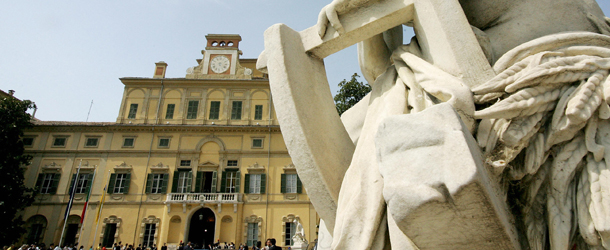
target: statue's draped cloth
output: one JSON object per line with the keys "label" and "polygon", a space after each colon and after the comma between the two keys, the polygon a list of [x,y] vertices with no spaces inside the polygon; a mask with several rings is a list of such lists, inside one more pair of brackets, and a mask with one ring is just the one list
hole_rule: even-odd
{"label": "statue's draped cloth", "polygon": [[[414,38],[411,44],[402,46],[395,50],[392,55],[393,65],[377,78],[372,86],[372,91],[360,102],[343,116],[359,117],[359,124],[345,123],[350,136],[357,144],[351,164],[345,175],[341,188],[333,237],[332,249],[344,250],[363,249],[377,250],[386,249],[418,249],[400,230],[391,215],[387,212],[386,199],[383,195],[384,179],[380,170],[377,156],[379,152],[375,146],[375,138],[379,127],[386,117],[407,114],[421,111],[430,106],[443,102],[450,103],[460,115],[465,124],[472,129],[474,125],[474,104],[472,91],[457,78],[439,69],[422,59],[420,50]],[[569,51],[606,58],[610,58],[610,40],[608,36],[585,32],[570,33],[550,35],[533,40],[508,51],[494,64],[493,69],[499,75],[513,65],[533,55],[547,51]],[[409,189],[401,191],[407,193]],[[402,166],[394,166],[398,169]]]}

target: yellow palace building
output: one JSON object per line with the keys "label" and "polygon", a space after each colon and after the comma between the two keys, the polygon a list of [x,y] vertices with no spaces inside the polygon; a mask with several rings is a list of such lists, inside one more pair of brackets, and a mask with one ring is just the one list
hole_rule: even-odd
{"label": "yellow palace building", "polygon": [[[138,245],[167,244],[172,248],[180,242],[191,242],[200,246],[215,242],[253,245],[268,238],[276,238],[279,246],[290,246],[297,224],[302,224],[308,240],[314,240],[319,219],[302,186],[287,150],[274,111],[267,75],[255,69],[256,59],[240,59],[239,35],[207,35],[207,45],[197,66],[188,69],[185,78],[165,78],[167,63],[156,62],[153,78],[128,77],[119,79],[125,86],[117,122],[71,122],[35,121],[35,127],[26,131],[23,139],[27,153],[35,156],[25,171],[26,185],[36,189],[37,194],[35,203],[22,212],[28,232],[22,239],[23,243],[72,244],[84,245],[86,249],[100,243],[107,246],[119,242]],[[72,206],[64,226],[64,214],[68,205],[72,185],[75,192]],[[90,190],[89,204],[81,225],[81,215]],[[96,224],[96,215],[101,206],[101,213]]]}

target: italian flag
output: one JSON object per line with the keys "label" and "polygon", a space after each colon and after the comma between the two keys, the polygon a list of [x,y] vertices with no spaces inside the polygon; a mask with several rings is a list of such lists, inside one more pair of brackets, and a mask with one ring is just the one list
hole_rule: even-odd
{"label": "italian flag", "polygon": [[83,210],[81,214],[81,218],[80,222],[82,225],[85,216],[86,210],[87,209],[90,196],[91,192],[91,187],[89,187],[90,190],[88,190],[86,199],[85,201]]}

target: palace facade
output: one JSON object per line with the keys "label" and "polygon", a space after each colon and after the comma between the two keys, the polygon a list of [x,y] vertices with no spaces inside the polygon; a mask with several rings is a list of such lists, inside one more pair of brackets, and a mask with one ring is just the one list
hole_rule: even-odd
{"label": "palace facade", "polygon": [[[34,128],[27,130],[23,139],[27,153],[35,157],[25,171],[26,185],[37,189],[36,202],[22,212],[28,231],[21,241],[27,243],[79,244],[87,248],[100,243],[109,247],[113,243],[174,246],[181,242],[191,242],[200,246],[215,242],[253,245],[268,238],[276,238],[279,246],[290,246],[298,222],[303,225],[307,240],[315,239],[319,218],[303,188],[287,150],[275,115],[267,75],[255,69],[256,59],[240,59],[240,35],[208,35],[206,49],[202,51],[203,58],[197,60],[198,65],[188,69],[185,78],[165,78],[167,63],[156,62],[153,78],[128,77],[119,79],[125,86],[117,122],[73,122],[35,121]],[[65,212],[70,200],[71,186],[75,189],[73,203],[64,227]],[[89,201],[84,218],[82,212],[90,192]]]}

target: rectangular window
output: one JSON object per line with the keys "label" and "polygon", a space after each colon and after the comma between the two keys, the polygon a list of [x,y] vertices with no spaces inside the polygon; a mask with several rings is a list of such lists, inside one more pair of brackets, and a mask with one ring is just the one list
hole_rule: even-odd
{"label": "rectangular window", "polygon": [[238,181],[239,177],[238,176],[239,172],[235,170],[227,170],[226,173],[226,184],[225,193],[236,193],[237,191],[236,186],[238,185]]}
{"label": "rectangular window", "polygon": [[261,138],[254,138],[256,139],[252,139],[252,148],[263,148],[263,139]]}
{"label": "rectangular window", "polygon": [[238,165],[238,161],[236,160],[228,160],[227,162],[227,166],[230,167],[237,167]]}
{"label": "rectangular window", "polygon": [[22,140],[24,147],[29,147],[33,146],[34,138],[32,137],[24,137]]}
{"label": "rectangular window", "polygon": [[285,227],[285,245],[288,246],[292,246],[293,244],[292,237],[293,237],[296,230],[296,224],[292,222],[286,222]]}
{"label": "rectangular window", "polygon": [[217,120],[219,119],[220,107],[220,101],[212,101],[210,102],[210,106],[209,119],[212,120]]}
{"label": "rectangular window", "polygon": [[50,191],[52,191],[54,184],[53,186],[54,178],[54,174],[52,173],[45,173],[47,174],[43,174],[42,179],[41,187],[40,188],[40,193],[43,194],[47,194],[54,193]]}
{"label": "rectangular window", "polygon": [[83,194],[87,193],[92,180],[92,174],[79,174],[78,180],[77,180],[75,188],[75,193],[78,194]]}
{"label": "rectangular window", "polygon": [[161,193],[163,184],[163,174],[153,174],[153,177],[151,189],[151,193],[155,194],[160,193]]}
{"label": "rectangular window", "polygon": [[190,188],[192,180],[192,176],[191,171],[178,171],[179,176],[178,177],[177,192],[180,193],[185,193],[190,192]]}
{"label": "rectangular window", "polygon": [[96,147],[98,146],[99,138],[86,138],[85,147]]}
{"label": "rectangular window", "polygon": [[127,174],[123,173],[119,174],[116,174],[116,177],[114,185],[113,193],[127,193],[126,187],[128,186],[127,183],[129,180]]}
{"label": "rectangular window", "polygon": [[135,138],[131,137],[127,137],[129,138],[124,138],[123,147],[134,147],[135,142]]}
{"label": "rectangular window", "polygon": [[248,247],[256,246],[256,245],[258,241],[258,223],[248,223],[247,239],[247,243]]}
{"label": "rectangular window", "polygon": [[151,223],[147,223],[145,226],[145,228],[143,236],[143,244],[144,246],[152,247],[154,243],[154,236],[156,232],[156,224]]}
{"label": "rectangular window", "polygon": [[281,174],[281,193],[287,193],[291,194],[298,193],[298,194],[302,193],[302,184],[297,174],[293,174]]}
{"label": "rectangular window", "polygon": [[191,160],[181,160],[180,162],[180,166],[191,166]]}
{"label": "rectangular window", "polygon": [[136,117],[138,106],[138,104],[131,104],[130,107],[128,115],[128,117],[126,118],[131,119],[135,119]]}
{"label": "rectangular window", "polygon": [[169,147],[170,139],[171,138],[159,138],[159,142],[158,147],[162,148],[166,148]]}
{"label": "rectangular window", "polygon": [[195,119],[197,118],[197,114],[199,101],[190,101],[188,102],[187,117],[185,118],[190,119]]}
{"label": "rectangular window", "polygon": [[53,143],[53,147],[65,147],[67,139],[66,137],[55,137]]}
{"label": "rectangular window", "polygon": [[257,194],[261,193],[261,174],[249,174],[249,189],[248,193],[253,194]]}
{"label": "rectangular window", "polygon": [[297,193],[297,175],[295,174],[287,174],[286,177],[286,193]]}
{"label": "rectangular window", "polygon": [[254,119],[257,120],[262,120],[263,112],[263,105],[255,105],[255,112]]}
{"label": "rectangular window", "polygon": [[175,104],[168,104],[167,106],[165,119],[173,119],[175,107]]}
{"label": "rectangular window", "polygon": [[159,194],[166,193],[167,186],[168,182],[169,174],[155,173],[150,173],[152,174],[148,174],[147,178],[146,189],[146,193],[151,194]]}
{"label": "rectangular window", "polygon": [[233,101],[232,104],[231,120],[241,120],[242,114],[242,101]]}

